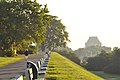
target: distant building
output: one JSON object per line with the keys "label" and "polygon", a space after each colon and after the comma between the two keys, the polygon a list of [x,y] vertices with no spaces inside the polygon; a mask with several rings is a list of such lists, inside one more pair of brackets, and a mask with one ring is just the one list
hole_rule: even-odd
{"label": "distant building", "polygon": [[99,41],[97,37],[89,37],[88,41],[85,43],[85,48],[80,48],[77,50],[75,50],[76,55],[82,60],[85,58],[92,57],[93,57],[101,53],[102,50],[106,51],[106,53],[110,53],[111,51],[111,47],[108,47],[102,46],[101,42]]}
{"label": "distant building", "polygon": [[102,45],[100,41],[99,41],[97,37],[89,37],[88,41],[85,43],[85,47],[96,46],[101,46]]}

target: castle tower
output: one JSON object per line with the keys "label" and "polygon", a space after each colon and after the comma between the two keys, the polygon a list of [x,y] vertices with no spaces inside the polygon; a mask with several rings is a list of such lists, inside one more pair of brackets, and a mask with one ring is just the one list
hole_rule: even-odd
{"label": "castle tower", "polygon": [[96,46],[101,46],[102,44],[101,43],[96,36],[94,37],[89,37],[88,41],[85,43],[85,47]]}

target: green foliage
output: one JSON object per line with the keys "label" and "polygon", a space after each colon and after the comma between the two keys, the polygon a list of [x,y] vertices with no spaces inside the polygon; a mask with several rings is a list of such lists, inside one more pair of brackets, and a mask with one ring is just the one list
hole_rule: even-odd
{"label": "green foliage", "polygon": [[42,49],[46,49],[46,48],[50,50],[54,50],[54,48],[59,47],[65,47],[68,41],[69,41],[68,37],[68,33],[65,29],[65,27],[62,23],[60,19],[59,21],[56,16],[53,16],[49,15],[48,17],[52,18],[50,21],[50,25],[46,27],[46,31],[47,29],[46,33],[46,37],[45,41],[42,45]]}
{"label": "green foliage", "polygon": [[115,64],[120,63],[119,61],[120,59],[120,49],[116,47],[114,48],[112,54],[113,52],[113,63],[117,63]]}
{"label": "green foliage", "polygon": [[112,63],[110,64],[104,68],[104,72],[109,73],[116,74],[120,74],[120,63],[116,64],[117,63]]}
{"label": "green foliage", "polygon": [[112,63],[105,67],[104,71],[107,73],[109,73],[120,74],[120,61],[119,63],[120,59],[120,49],[116,47],[113,49],[112,55],[113,53],[112,62]]}
{"label": "green foliage", "polygon": [[[3,53],[5,49],[6,50],[11,50],[13,54],[13,50],[15,49],[18,51],[22,51],[27,48],[28,50],[29,48],[28,44],[29,45],[32,42],[34,42],[40,45],[41,43],[42,45],[42,49],[44,49],[46,48],[51,50],[58,46],[66,46],[67,41],[69,41],[68,38],[68,34],[66,30],[65,31],[65,27],[61,22],[61,20],[58,20],[57,17],[48,14],[49,12],[47,7],[47,3],[46,5],[42,5],[36,2],[36,0],[1,0],[0,3],[0,39],[0,49]],[[35,50],[34,51],[35,53]]]}
{"label": "green foliage", "polygon": [[57,49],[55,49],[55,51],[62,55],[66,57],[72,61],[78,64],[80,64],[80,60],[73,51],[69,48],[64,48],[60,47],[63,48],[61,50]]}
{"label": "green foliage", "polygon": [[[47,5],[45,5],[43,6],[36,2],[36,0],[32,1],[34,0],[1,0],[0,3],[0,33],[0,50],[4,51],[5,50],[13,50],[13,48],[17,48],[15,49],[19,50],[23,49],[27,47],[28,49],[28,45],[29,41],[33,41],[39,44],[40,44],[45,40],[46,30],[46,26],[49,25],[50,22],[48,21],[50,17],[47,17],[48,10]],[[24,44],[20,42],[24,41]],[[17,44],[13,46],[13,43]]]}
{"label": "green foliage", "polygon": [[107,73],[118,74],[120,74],[120,61],[119,63],[120,59],[120,49],[116,47],[115,47],[112,52],[113,53],[106,53],[105,51],[101,51],[101,54],[98,55],[94,57],[90,58],[88,58],[87,62],[88,62],[84,67],[88,69],[89,70],[101,70]]}
{"label": "green foliage", "polygon": [[4,50],[4,54],[8,57],[13,57],[14,55],[14,53],[10,50]]}
{"label": "green foliage", "polygon": [[87,64],[83,66],[87,69],[90,70],[94,70],[101,71],[102,70],[111,63],[111,61],[108,55],[108,53],[106,53],[103,49],[100,54],[97,56],[88,58],[87,60]]}
{"label": "green foliage", "polygon": [[85,66],[86,69],[90,70],[94,70],[97,71],[95,70],[100,71],[104,69],[104,68],[110,64],[110,60],[107,58],[103,56],[96,56],[98,57],[94,57],[88,58],[87,62],[88,62]]}

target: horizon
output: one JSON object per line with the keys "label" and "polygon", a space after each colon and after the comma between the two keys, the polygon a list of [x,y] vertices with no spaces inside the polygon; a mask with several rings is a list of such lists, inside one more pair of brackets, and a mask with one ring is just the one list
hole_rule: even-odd
{"label": "horizon", "polygon": [[69,34],[69,38],[71,41],[71,43],[68,43],[68,48],[69,46],[72,50],[76,50],[79,48],[84,48],[85,46],[85,44],[90,36],[97,36],[100,41],[102,44],[102,46],[111,47],[111,48],[116,47],[120,47],[120,40],[119,36],[120,32],[119,30],[120,24],[120,9],[119,11],[120,5],[119,6],[120,2],[119,0],[102,0],[98,1],[94,0],[79,0],[81,1],[75,0],[71,0],[68,2],[69,1],[59,0],[52,0],[54,1],[46,0],[36,0],[41,4],[47,4],[51,15],[56,16],[58,16],[58,19],[61,19],[63,24],[66,26],[66,29]]}

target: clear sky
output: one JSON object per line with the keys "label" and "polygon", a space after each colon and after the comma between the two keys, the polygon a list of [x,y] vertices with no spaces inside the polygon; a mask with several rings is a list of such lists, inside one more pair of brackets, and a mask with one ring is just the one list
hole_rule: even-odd
{"label": "clear sky", "polygon": [[120,0],[37,0],[42,4],[46,4],[47,2],[49,10],[51,15],[58,16],[60,20],[61,19],[63,23],[66,27],[67,30],[69,34],[69,38],[71,41],[71,43],[68,43],[68,46],[74,50],[85,47],[85,42],[87,42],[88,38],[91,36],[97,36],[100,41],[101,41],[103,46],[112,47],[120,47]]}

